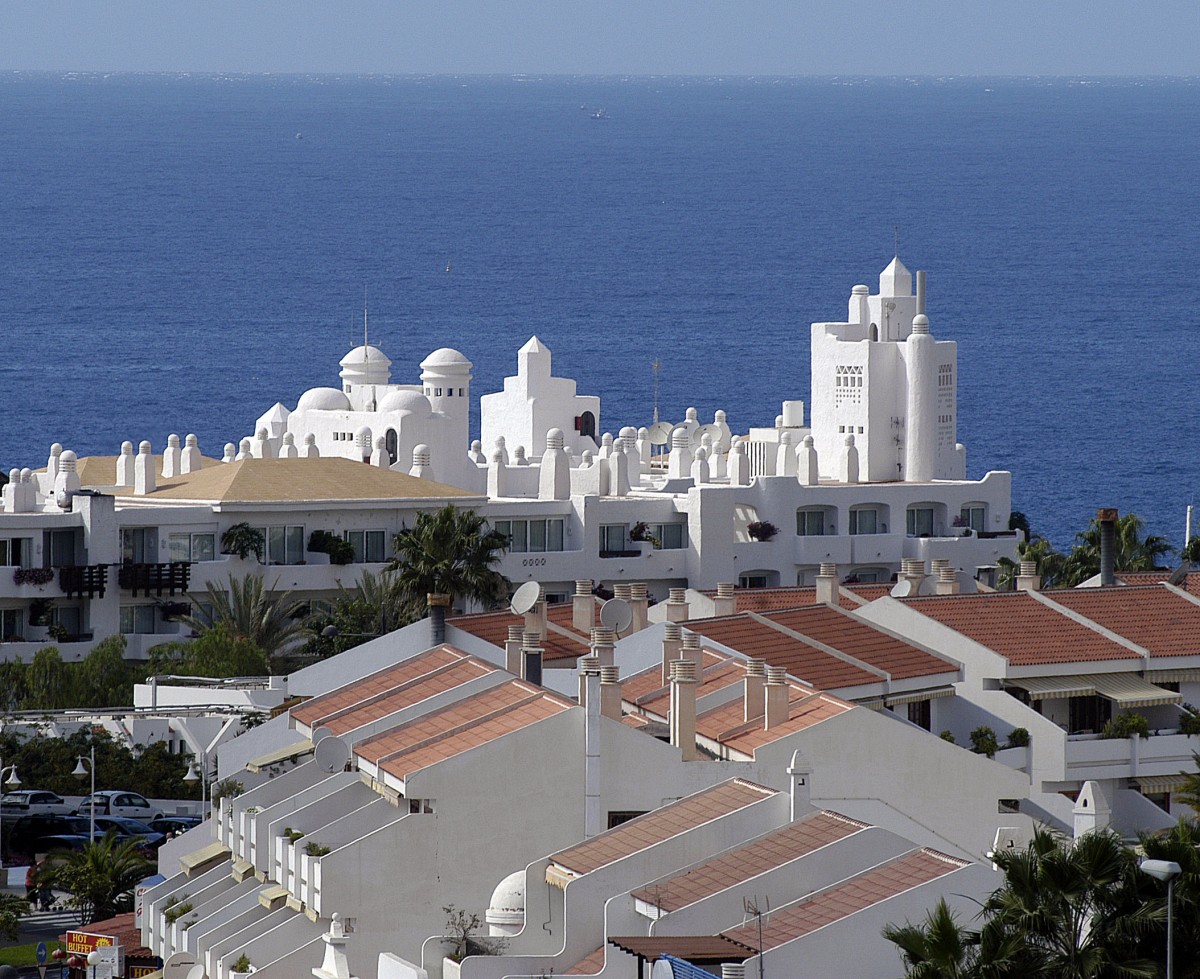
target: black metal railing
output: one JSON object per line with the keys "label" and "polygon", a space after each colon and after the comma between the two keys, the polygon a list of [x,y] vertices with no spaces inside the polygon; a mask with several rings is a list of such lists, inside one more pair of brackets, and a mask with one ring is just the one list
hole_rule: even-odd
{"label": "black metal railing", "polygon": [[85,566],[63,567],[59,569],[59,583],[67,598],[78,597],[104,597],[107,581],[107,573],[108,569],[106,565],[87,565]]}
{"label": "black metal railing", "polygon": [[148,597],[152,594],[156,597],[160,597],[165,593],[173,597],[176,593],[187,591],[190,578],[190,565],[187,561],[151,564],[123,564],[118,571],[118,584],[121,589],[130,591],[134,598],[140,593]]}

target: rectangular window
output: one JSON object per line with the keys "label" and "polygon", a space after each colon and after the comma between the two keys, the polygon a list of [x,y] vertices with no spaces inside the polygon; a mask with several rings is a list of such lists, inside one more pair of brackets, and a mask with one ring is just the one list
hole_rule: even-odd
{"label": "rectangular window", "polygon": [[527,552],[528,548],[528,521],[524,520],[515,520],[511,522],[510,538],[511,542],[510,547],[510,551],[521,553]]}
{"label": "rectangular window", "polygon": [[354,530],[345,532],[344,536],[354,549],[353,563],[382,563],[385,559],[384,555],[386,533],[382,530]]}
{"label": "rectangular window", "polygon": [[687,546],[686,524],[679,522],[660,524],[654,526],[653,534],[659,541],[662,549],[681,549]]}
{"label": "rectangular window", "polygon": [[931,700],[921,700],[907,705],[907,713],[909,721],[927,731],[931,731],[932,724],[931,719]]}
{"label": "rectangular window", "polygon": [[968,506],[962,508],[960,512],[959,526],[978,532],[985,530],[985,508],[981,506]]}
{"label": "rectangular window", "polygon": [[304,526],[275,526],[257,529],[263,533],[266,546],[266,563],[279,565],[300,563],[303,559],[304,537]]}
{"label": "rectangular window", "polygon": [[820,536],[825,534],[825,512],[818,510],[798,510],[796,516],[796,533],[800,536]]}
{"label": "rectangular window", "polygon": [[852,509],[849,514],[849,531],[851,535],[875,534],[879,532],[878,527],[878,511],[871,508]]}
{"label": "rectangular window", "polygon": [[70,635],[77,635],[81,632],[80,623],[80,608],[72,606],[56,606],[51,609],[49,621],[51,625],[62,626]]}
{"label": "rectangular window", "polygon": [[600,543],[599,548],[601,552],[623,552],[627,550],[627,540],[628,526],[624,524],[611,524],[600,526]]}
{"label": "rectangular window", "polygon": [[120,624],[121,632],[125,634],[154,634],[156,605],[120,606]]}
{"label": "rectangular window", "polygon": [[492,522],[492,528],[496,533],[506,536],[509,541],[508,550],[515,553],[538,552],[561,552],[564,548],[564,532],[565,522],[563,518],[549,518],[545,519],[532,519],[496,520]]}
{"label": "rectangular window", "polygon": [[23,611],[19,609],[2,609],[0,613],[0,640],[8,640],[23,635]]}
{"label": "rectangular window", "polygon": [[739,588],[764,588],[768,587],[768,579],[766,575],[745,574],[739,576],[738,585]]}
{"label": "rectangular window", "polygon": [[906,521],[907,535],[911,537],[932,536],[934,531],[934,512],[932,507],[912,507],[907,510]]}
{"label": "rectangular window", "polygon": [[63,567],[74,567],[76,563],[76,532],[72,530],[45,531],[43,542],[46,566],[54,568]]}
{"label": "rectangular window", "polygon": [[32,540],[28,538],[5,538],[0,540],[0,566],[22,567],[27,566],[32,549]]}
{"label": "rectangular window", "polygon": [[535,519],[529,521],[528,551],[533,552],[544,552],[546,549],[546,520]]}
{"label": "rectangular window", "polygon": [[124,528],[121,533],[122,547],[122,563],[129,564],[157,563],[157,528]]}
{"label": "rectangular window", "polygon": [[211,561],[215,559],[215,535],[211,533],[198,533],[176,532],[168,535],[168,561],[173,562],[192,562]]}
{"label": "rectangular window", "polygon": [[547,520],[547,545],[546,550],[560,552],[564,550],[564,520],[560,518]]}
{"label": "rectangular window", "polygon": [[1072,697],[1068,701],[1069,728],[1068,733],[1100,733],[1112,716],[1112,702],[1097,695]]}

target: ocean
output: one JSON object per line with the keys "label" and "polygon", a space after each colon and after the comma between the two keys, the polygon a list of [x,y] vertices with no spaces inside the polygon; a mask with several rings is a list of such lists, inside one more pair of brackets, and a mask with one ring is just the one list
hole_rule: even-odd
{"label": "ocean", "polygon": [[361,338],[365,291],[372,339],[393,359],[393,381],[416,383],[421,358],[439,345],[459,348],[475,363],[474,396],[497,389],[515,369],[517,347],[535,332],[554,352],[555,371],[602,398],[601,430],[649,423],[654,407],[652,360],[661,362],[660,413],[668,421],[724,407],[735,431],[772,422],[783,399],[809,399],[809,322],[843,319],[852,284],[875,283],[897,246],[908,268],[927,270],[932,333],[959,342],[959,437],[967,446],[969,475],[1011,469],[1014,505],[1060,547],[1103,505],[1142,515],[1151,531],[1182,544],[1185,506],[1200,495],[1200,418],[1191,387],[1200,292],[1200,80],[223,76],[11,73],[0,76],[0,321],[4,334],[0,467],[42,465],[54,440],[82,454],[115,454],[120,443],[196,432],[207,455],[251,432],[254,420],[278,400],[291,407],[307,387],[338,384],[338,359]]}

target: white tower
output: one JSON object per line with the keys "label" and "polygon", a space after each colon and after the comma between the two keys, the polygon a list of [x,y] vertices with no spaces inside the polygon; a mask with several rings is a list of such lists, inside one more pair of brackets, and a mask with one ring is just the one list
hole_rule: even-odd
{"label": "white tower", "polygon": [[448,422],[446,452],[458,457],[464,455],[470,444],[469,427],[470,385],[473,364],[460,352],[451,348],[438,348],[421,362],[422,392],[429,402],[434,412],[444,415]]}

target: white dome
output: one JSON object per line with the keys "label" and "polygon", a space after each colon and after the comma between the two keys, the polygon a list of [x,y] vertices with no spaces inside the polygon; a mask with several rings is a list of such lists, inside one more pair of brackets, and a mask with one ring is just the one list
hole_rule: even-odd
{"label": "white dome", "polygon": [[363,344],[355,347],[340,360],[340,366],[359,366],[368,364],[374,367],[388,367],[391,363],[390,359],[376,346]]}
{"label": "white dome", "polygon": [[428,399],[421,392],[403,390],[389,392],[381,399],[378,405],[378,412],[408,411],[423,417],[427,416],[433,411]]}
{"label": "white dome", "polygon": [[423,369],[436,368],[442,369],[451,368],[459,370],[469,370],[473,364],[460,352],[452,348],[444,347],[434,351],[423,360],[420,365]]}
{"label": "white dome", "polygon": [[518,932],[524,923],[525,913],[525,898],[526,872],[522,870],[513,873],[503,879],[493,892],[485,917],[488,925],[515,927]]}
{"label": "white dome", "polygon": [[296,411],[313,410],[329,410],[334,411],[350,409],[350,402],[346,395],[338,389],[327,387],[317,387],[307,391],[302,395],[297,404]]}

